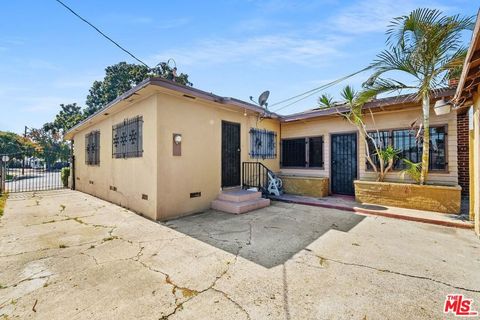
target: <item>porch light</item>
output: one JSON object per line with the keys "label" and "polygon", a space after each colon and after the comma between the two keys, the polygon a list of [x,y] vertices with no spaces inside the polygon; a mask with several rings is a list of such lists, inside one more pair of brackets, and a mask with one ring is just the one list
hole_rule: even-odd
{"label": "porch light", "polygon": [[436,115],[445,115],[451,112],[451,105],[446,101],[443,98],[435,102],[434,109]]}
{"label": "porch light", "polygon": [[178,134],[176,136],[175,134],[174,141],[176,145],[177,143],[177,145],[181,143],[182,141],[182,136]]}

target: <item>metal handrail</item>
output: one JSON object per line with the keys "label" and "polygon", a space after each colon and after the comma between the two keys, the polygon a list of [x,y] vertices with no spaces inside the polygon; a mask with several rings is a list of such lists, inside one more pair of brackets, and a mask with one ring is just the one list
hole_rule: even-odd
{"label": "metal handrail", "polygon": [[274,173],[267,167],[259,162],[242,162],[242,189],[256,188],[264,194],[267,194],[268,182],[268,173]]}

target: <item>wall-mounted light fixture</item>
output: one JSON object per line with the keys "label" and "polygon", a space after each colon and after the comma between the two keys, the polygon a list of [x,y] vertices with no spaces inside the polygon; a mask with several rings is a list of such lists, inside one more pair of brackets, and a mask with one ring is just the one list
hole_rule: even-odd
{"label": "wall-mounted light fixture", "polygon": [[174,140],[175,144],[180,144],[182,141],[182,136],[179,134],[175,134],[174,136]]}
{"label": "wall-mounted light fixture", "polygon": [[172,142],[173,140],[173,156],[181,156],[181,151],[182,135],[180,134],[175,133],[174,132]]}
{"label": "wall-mounted light fixture", "polygon": [[436,115],[445,115],[451,112],[451,104],[443,99],[441,99],[435,102],[434,109]]}

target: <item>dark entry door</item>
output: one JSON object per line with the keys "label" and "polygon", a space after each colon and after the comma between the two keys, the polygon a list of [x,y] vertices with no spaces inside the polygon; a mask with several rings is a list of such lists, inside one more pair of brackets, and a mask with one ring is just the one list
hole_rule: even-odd
{"label": "dark entry door", "polygon": [[356,133],[351,133],[347,134],[333,134],[331,137],[331,183],[332,193],[348,195],[354,195],[354,185],[353,181],[357,178],[357,137]]}
{"label": "dark entry door", "polygon": [[224,121],[222,121],[222,187],[240,186],[240,165],[241,167],[240,158],[240,124]]}

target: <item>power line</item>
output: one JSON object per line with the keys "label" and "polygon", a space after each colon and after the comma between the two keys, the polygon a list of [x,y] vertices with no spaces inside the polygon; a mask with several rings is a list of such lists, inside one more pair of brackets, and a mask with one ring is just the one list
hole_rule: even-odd
{"label": "power line", "polygon": [[294,101],[273,111],[277,112],[301,101],[317,93],[322,90],[326,89],[335,85],[347,79],[374,67],[371,65],[353,73],[335,80],[333,81],[318,87],[307,91],[289,98],[283,100],[270,105],[270,107],[282,104],[298,98],[300,99]]}
{"label": "power line", "polygon": [[59,0],[54,0],[56,1],[77,17],[81,20],[87,24],[116,46],[129,55],[134,59],[147,67],[149,67],[147,64],[138,58],[132,53],[123,47],[111,38],[104,33],[98,28],[81,16],[68,6],[66,4]]}

